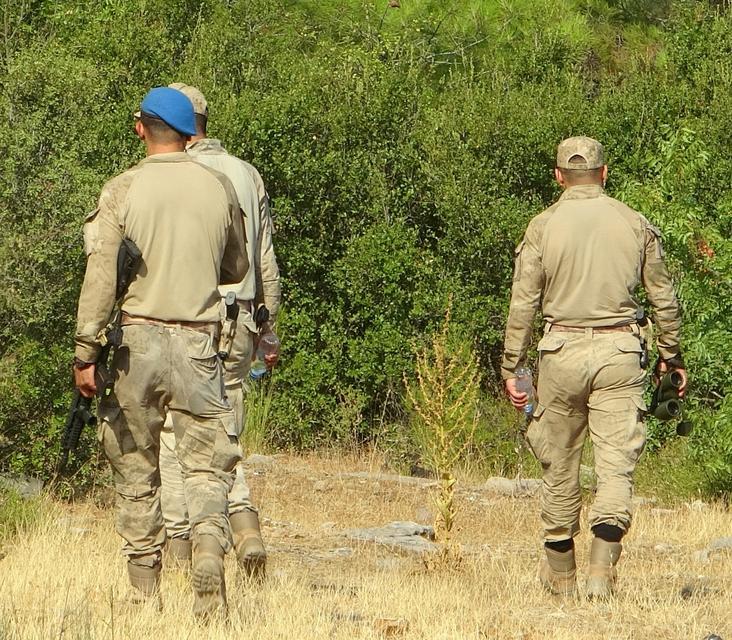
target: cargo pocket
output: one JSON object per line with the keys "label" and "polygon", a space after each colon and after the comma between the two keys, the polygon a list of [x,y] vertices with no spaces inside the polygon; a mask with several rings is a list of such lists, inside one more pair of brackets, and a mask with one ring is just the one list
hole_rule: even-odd
{"label": "cargo pocket", "polygon": [[184,469],[207,469],[211,467],[217,439],[217,434],[220,429],[220,423],[218,419],[195,419],[183,413],[186,419],[174,420],[174,426],[176,437],[176,454],[181,464]]}
{"label": "cargo pocket", "polygon": [[218,369],[218,360],[217,353],[214,347],[214,342],[213,338],[210,334],[194,331],[189,331],[185,338],[187,353],[194,366],[202,369],[206,371],[212,371]]}
{"label": "cargo pocket", "polygon": [[101,248],[99,229],[99,222],[97,218],[99,208],[97,207],[86,216],[83,227],[83,237],[85,253],[87,257],[93,253],[98,252]]}
{"label": "cargo pocket", "polygon": [[541,353],[556,352],[560,350],[566,342],[566,338],[561,336],[553,335],[551,332],[542,337],[537,346],[537,350]]}
{"label": "cargo pocket", "polygon": [[211,464],[212,468],[216,470],[228,473],[234,470],[237,464],[241,459],[241,450],[236,435],[232,435],[230,432],[234,427],[235,419],[228,420],[223,415],[219,421],[219,428],[217,432],[215,448],[213,454]]}
{"label": "cargo pocket", "polygon": [[515,259],[513,279],[514,282],[520,279],[521,275],[521,257],[522,251],[525,245],[525,240],[522,240],[516,247],[514,251],[515,255]]}
{"label": "cargo pocket", "polygon": [[546,458],[545,454],[546,448],[546,440],[544,434],[544,430],[541,424],[541,418],[546,409],[542,404],[537,403],[533,413],[532,418],[525,436],[525,441],[528,447],[538,461],[539,461],[543,468],[548,468],[549,462]]}
{"label": "cargo pocket", "polygon": [[627,442],[627,455],[632,461],[637,463],[645,447],[646,439],[646,428],[644,419],[647,409],[645,403],[641,397],[634,397],[629,398],[632,403],[631,414],[628,425]]}
{"label": "cargo pocket", "polygon": [[625,334],[615,339],[614,343],[618,350],[624,353],[635,353],[639,354],[643,351],[638,337],[632,334]]}
{"label": "cargo pocket", "polygon": [[179,371],[182,384],[181,392],[185,395],[180,400],[180,407],[186,407],[192,415],[207,418],[215,417],[223,411],[229,409],[228,403],[225,399],[225,391],[221,363],[216,351],[214,339],[210,335],[198,332],[189,331],[183,336],[187,362]]}
{"label": "cargo pocket", "polygon": [[618,359],[625,363],[627,361],[629,367],[633,368],[626,373],[629,375],[636,375],[643,370],[641,361],[643,350],[639,337],[633,334],[625,334],[615,338],[614,344],[619,353],[617,353]]}
{"label": "cargo pocket", "polygon": [[122,339],[121,348],[117,350],[117,354],[125,354],[128,362],[130,353],[140,356],[145,356],[149,355],[151,348],[150,338],[152,333],[156,332],[156,328],[149,325],[139,325],[131,324],[121,327],[122,335]]}
{"label": "cargo pocket", "polygon": [[537,367],[541,367],[542,360],[549,354],[558,353],[562,348],[566,342],[566,338],[549,333],[542,338],[537,345],[538,357]]}
{"label": "cargo pocket", "polygon": [[97,434],[98,440],[102,446],[106,455],[113,467],[117,466],[117,462],[125,455],[135,452],[138,447],[133,435],[128,426],[125,417],[118,405],[102,402],[99,408],[99,420]]}

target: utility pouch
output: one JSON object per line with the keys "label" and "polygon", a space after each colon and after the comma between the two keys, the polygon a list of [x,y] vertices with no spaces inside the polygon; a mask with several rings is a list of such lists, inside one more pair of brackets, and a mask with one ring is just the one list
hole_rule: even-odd
{"label": "utility pouch", "polygon": [[232,351],[237,327],[237,321],[239,313],[239,306],[236,298],[236,294],[231,290],[226,294],[225,301],[225,305],[226,311],[225,318],[222,324],[222,331],[219,342],[218,356],[223,361],[227,359]]}
{"label": "utility pouch", "polygon": [[648,343],[648,339],[647,337],[650,331],[650,324],[643,307],[639,307],[636,312],[636,321],[640,331],[639,338],[641,346],[640,361],[640,367],[644,370],[648,368],[649,364]]}
{"label": "utility pouch", "polygon": [[110,396],[114,388],[114,379],[106,363],[98,363],[95,369],[95,382],[97,389],[97,397],[101,400]]}
{"label": "utility pouch", "polygon": [[647,342],[645,337],[641,336],[639,339],[641,344],[640,363],[640,367],[644,370],[648,368],[649,364],[649,360],[648,347]]}

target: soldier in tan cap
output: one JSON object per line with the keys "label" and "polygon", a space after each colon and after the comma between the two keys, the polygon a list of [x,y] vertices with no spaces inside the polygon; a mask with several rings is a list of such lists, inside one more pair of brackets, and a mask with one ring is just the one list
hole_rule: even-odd
{"label": "soldier in tan cap", "polygon": [[134,602],[151,601],[158,604],[161,554],[165,541],[165,529],[160,507],[159,436],[167,412],[176,416],[175,445],[183,471],[185,492],[192,525],[194,614],[205,619],[226,611],[223,556],[232,544],[225,512],[234,468],[239,459],[234,414],[224,394],[222,372],[216,349],[219,327],[219,284],[239,282],[249,267],[241,211],[233,188],[227,177],[195,162],[184,151],[188,138],[195,133],[194,111],[188,98],[177,90],[162,86],[151,91],[143,101],[135,127],[148,152],[144,161],[105,184],[97,208],[86,221],[84,231],[88,261],[78,309],[74,371],[77,386],[83,396],[90,397],[97,391],[95,372],[100,341],[114,305],[118,250],[125,237],[133,241],[142,253],[142,264],[121,301],[122,343],[113,360],[114,392],[99,403],[99,437],[113,470],[117,500],[117,531],[122,535]]}
{"label": "soldier in tan cap", "polygon": [[[280,278],[272,241],[273,228],[268,197],[261,176],[253,166],[229,154],[219,140],[207,137],[208,103],[198,88],[180,83],[169,85],[183,92],[192,102],[195,113],[197,130],[187,148],[188,155],[197,161],[221,172],[231,180],[244,213],[248,253],[252,258],[251,266],[242,280],[234,285],[220,286],[219,291],[223,299],[229,291],[235,293],[239,309],[235,341],[230,354],[224,363],[224,377],[226,392],[235,410],[237,430],[241,431],[245,417],[243,395],[243,387],[247,381],[256,336],[267,331],[270,325],[257,327],[253,315],[259,304],[263,303],[270,311],[270,323],[274,323],[280,303]],[[162,506],[169,540],[169,554],[185,564],[190,556],[190,526],[180,467],[175,455],[172,421],[169,417],[161,437]],[[238,464],[229,502],[229,517],[238,563],[248,577],[263,578],[267,554],[261,537],[258,513],[251,500],[242,465]],[[277,361],[277,356],[267,356],[267,365],[271,368]]]}
{"label": "soldier in tan cap", "polygon": [[505,339],[502,373],[510,400],[518,410],[527,406],[528,396],[517,388],[516,371],[525,361],[536,313],[541,308],[545,333],[538,345],[539,359],[538,396],[526,437],[543,470],[543,497],[542,512],[546,557],[540,568],[540,581],[550,592],[568,594],[575,590],[574,536],[578,533],[581,504],[579,469],[584,440],[588,431],[594,447],[597,493],[588,518],[593,533],[586,595],[600,599],[613,594],[622,538],[631,524],[633,473],[645,443],[644,410],[645,360],[639,327],[639,307],[633,292],[642,283],[654,312],[658,334],[657,343],[660,356],[656,375],[675,368],[687,383],[679,344],[680,314],[669,274],[664,263],[660,232],[641,215],[603,192],[607,173],[603,148],[597,140],[581,136],[564,140],[558,147],[555,176],[564,191],[559,201],[531,220],[516,251],[514,279]]}

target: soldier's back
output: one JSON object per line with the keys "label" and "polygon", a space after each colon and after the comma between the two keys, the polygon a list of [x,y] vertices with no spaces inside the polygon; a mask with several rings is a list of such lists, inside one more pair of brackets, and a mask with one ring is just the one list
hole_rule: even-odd
{"label": "soldier's back", "polygon": [[634,320],[637,307],[633,294],[639,282],[643,248],[644,228],[642,216],[620,202],[605,195],[600,187],[572,187],[549,212],[542,224],[541,259],[545,275],[543,310],[545,319],[551,323],[575,326],[609,326],[626,324]]}
{"label": "soldier's back", "polygon": [[218,318],[218,293],[219,271],[227,241],[232,215],[225,180],[221,175],[192,161],[183,153],[150,157],[138,165],[125,196],[121,214],[121,222],[127,236],[137,244],[144,257],[144,268],[131,287],[124,302],[124,310],[130,314],[167,320],[215,322]]}

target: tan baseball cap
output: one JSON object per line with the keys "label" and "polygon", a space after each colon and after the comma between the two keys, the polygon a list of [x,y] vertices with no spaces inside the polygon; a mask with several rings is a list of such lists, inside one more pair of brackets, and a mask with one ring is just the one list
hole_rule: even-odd
{"label": "tan baseball cap", "polygon": [[171,88],[177,89],[187,96],[193,105],[195,114],[207,116],[208,114],[208,104],[203,94],[198,88],[182,83],[175,82],[168,85]]}
{"label": "tan baseball cap", "polygon": [[596,140],[585,136],[567,138],[558,145],[557,154],[556,166],[561,169],[572,169],[589,170],[599,168],[605,165],[604,154],[604,149],[602,144]]}

